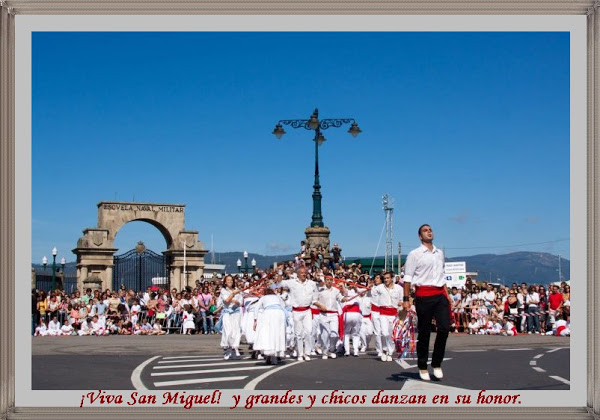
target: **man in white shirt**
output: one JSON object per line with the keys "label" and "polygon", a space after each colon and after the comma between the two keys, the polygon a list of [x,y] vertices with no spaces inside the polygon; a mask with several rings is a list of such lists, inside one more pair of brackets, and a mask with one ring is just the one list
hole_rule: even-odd
{"label": "man in white shirt", "polygon": [[312,333],[312,316],[310,307],[317,299],[318,290],[315,282],[307,279],[307,269],[301,266],[297,271],[297,278],[282,281],[281,284],[289,289],[289,294],[292,307],[292,313],[294,328],[294,332],[296,339],[297,356],[299,361],[303,360],[310,361],[309,354],[312,348],[310,341]]}
{"label": "man in white shirt", "polygon": [[432,319],[435,318],[437,331],[431,363],[434,376],[440,380],[443,376],[441,365],[444,357],[446,342],[449,334],[450,322],[450,311],[451,299],[448,294],[444,274],[444,256],[442,251],[433,245],[433,231],[430,225],[424,224],[418,230],[418,235],[422,245],[418,248],[411,251],[408,256],[405,264],[404,291],[403,305],[406,310],[410,309],[409,297],[411,285],[415,285],[415,304],[418,321],[418,332],[417,353],[419,373],[422,380],[430,380],[427,366]]}
{"label": "man in white shirt", "polygon": [[404,294],[402,288],[398,285],[394,283],[394,272],[384,272],[384,283],[372,288],[372,296],[377,299],[379,306],[381,335],[382,353],[380,357],[382,361],[392,361],[392,354],[395,347],[394,342],[392,337],[394,321],[402,304]]}
{"label": "man in white shirt", "polygon": [[335,346],[339,337],[339,319],[338,304],[341,300],[342,296],[339,290],[333,286],[333,278],[328,276],[325,280],[325,286],[320,289],[317,296],[317,301],[313,304],[322,311],[319,320],[319,329],[322,345],[322,358],[327,360],[329,352],[332,359],[336,358]]}
{"label": "man in white shirt", "polygon": [[48,325],[48,335],[51,336],[56,336],[61,335],[61,326],[56,316],[54,316]]}

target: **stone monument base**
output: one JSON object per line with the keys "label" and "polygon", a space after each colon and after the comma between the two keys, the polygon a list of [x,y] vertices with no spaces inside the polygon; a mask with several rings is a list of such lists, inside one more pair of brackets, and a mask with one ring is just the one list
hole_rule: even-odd
{"label": "stone monument base", "polygon": [[331,257],[329,252],[330,246],[330,242],[329,238],[330,232],[329,228],[325,226],[326,227],[309,227],[305,229],[306,241],[306,247],[307,251],[305,256],[305,260],[310,258],[309,256],[311,251],[319,248],[320,247],[324,250],[323,254],[325,262],[329,261]]}

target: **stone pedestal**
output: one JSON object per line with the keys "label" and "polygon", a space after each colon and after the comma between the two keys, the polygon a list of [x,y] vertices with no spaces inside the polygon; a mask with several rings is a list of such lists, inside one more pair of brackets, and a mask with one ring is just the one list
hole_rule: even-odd
{"label": "stone pedestal", "polygon": [[324,251],[323,256],[324,254],[325,263],[329,261],[331,257],[329,253],[330,245],[329,234],[330,236],[330,231],[328,227],[324,226],[325,227],[309,227],[305,229],[306,241],[306,246],[307,250],[305,259],[310,259],[309,255],[312,250],[317,248],[322,247]]}

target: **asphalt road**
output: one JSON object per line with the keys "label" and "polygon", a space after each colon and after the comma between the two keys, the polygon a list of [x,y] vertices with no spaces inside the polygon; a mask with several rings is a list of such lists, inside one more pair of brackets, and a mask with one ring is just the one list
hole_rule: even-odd
{"label": "asphalt road", "polygon": [[[235,360],[223,360],[218,335],[180,336],[162,336],[56,337],[32,337],[32,389],[101,389],[105,390],[162,389],[270,389],[274,390],[287,389],[405,389],[412,388],[425,389],[430,385],[419,380],[415,360],[406,359],[402,366],[395,362],[380,362],[372,351],[357,357],[339,357],[333,361],[316,358],[306,363],[287,358],[281,365],[273,366],[248,358],[247,346],[242,346],[242,358]],[[446,359],[443,365],[445,377],[440,381],[432,381],[432,385],[466,389],[560,390],[569,389],[569,339],[549,336],[521,335],[516,337],[457,335],[452,334],[448,341]]]}

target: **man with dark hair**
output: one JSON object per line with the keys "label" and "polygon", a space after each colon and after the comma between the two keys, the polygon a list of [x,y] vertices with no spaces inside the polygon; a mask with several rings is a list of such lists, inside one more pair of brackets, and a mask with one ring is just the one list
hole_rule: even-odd
{"label": "man with dark hair", "polygon": [[425,224],[418,228],[418,235],[422,245],[409,253],[405,265],[403,306],[407,310],[411,309],[409,300],[411,284],[415,286],[415,304],[418,321],[418,331],[417,354],[419,373],[422,380],[430,380],[427,366],[432,318],[436,319],[436,338],[433,351],[431,364],[433,368],[433,374],[438,380],[443,377],[441,366],[444,357],[446,342],[449,334],[450,322],[450,311],[451,299],[448,294],[444,274],[444,256],[442,251],[433,245],[433,231],[430,225]]}

